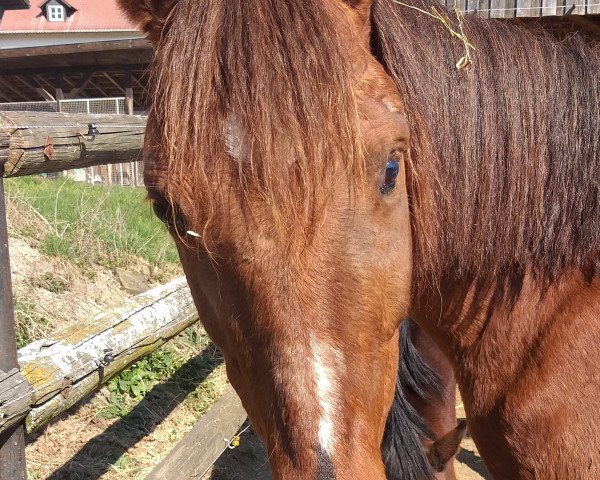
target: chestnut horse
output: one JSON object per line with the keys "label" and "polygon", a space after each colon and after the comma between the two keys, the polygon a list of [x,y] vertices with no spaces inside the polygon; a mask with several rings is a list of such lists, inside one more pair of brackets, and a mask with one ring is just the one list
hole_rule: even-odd
{"label": "chestnut horse", "polygon": [[[387,419],[388,433],[382,447],[386,461],[398,444],[390,434],[398,434],[400,448],[412,446],[418,421],[397,422],[397,414],[412,418],[411,405],[427,414],[427,401],[449,406],[448,389],[414,398],[397,386],[401,318],[411,315],[438,346],[420,348],[436,359],[441,348],[456,374],[473,436],[493,476],[503,479],[600,479],[599,381],[600,299],[596,274],[600,250],[600,58],[577,37],[560,42],[515,26],[445,12],[445,22],[428,15],[433,1],[350,0],[121,0],[122,7],[140,24],[157,49],[153,69],[153,101],[145,142],[145,180],[156,211],[173,233],[194,300],[207,331],[224,352],[229,377],[267,448],[276,479],[383,479],[386,475],[381,449]],[[447,460],[440,450],[423,439],[430,461],[439,468]],[[390,478],[419,478],[415,472],[392,472],[387,461]],[[424,461],[420,449],[410,447],[409,457]]]}

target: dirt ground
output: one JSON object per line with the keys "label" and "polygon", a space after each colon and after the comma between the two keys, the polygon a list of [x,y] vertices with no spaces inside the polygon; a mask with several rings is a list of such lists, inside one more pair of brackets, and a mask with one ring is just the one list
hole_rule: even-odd
{"label": "dirt ground", "polygon": [[[261,441],[253,430],[249,429],[241,438],[241,442],[238,448],[226,451],[219,459],[208,473],[201,480],[272,480],[269,472],[267,454]],[[479,456],[473,440],[468,435],[461,444],[461,449],[457,455],[456,470],[458,480],[492,480]],[[459,398],[457,405],[457,413],[458,417],[464,417],[464,410]]]}

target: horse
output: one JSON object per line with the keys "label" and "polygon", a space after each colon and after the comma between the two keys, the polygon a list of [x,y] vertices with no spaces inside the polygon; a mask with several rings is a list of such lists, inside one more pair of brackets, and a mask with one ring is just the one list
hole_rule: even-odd
{"label": "horse", "polygon": [[[600,424],[593,420],[600,404],[598,377],[599,303],[597,270],[600,236],[598,189],[600,145],[600,62],[598,53],[576,36],[559,42],[539,32],[447,11],[430,0],[210,0],[121,0],[122,6],[155,46],[151,108],[145,138],[145,183],[156,212],[173,234],[194,300],[208,334],[224,352],[228,376],[270,454],[269,461],[276,478],[353,478],[386,479],[385,457],[391,445],[389,430],[400,436],[417,431],[398,427],[394,415],[412,405],[398,384],[402,318],[412,317],[451,366],[464,402],[469,429],[489,470],[496,479],[598,479]],[[417,448],[409,455],[436,463],[437,447],[424,454]]]}
{"label": "horse", "polygon": [[[145,178],[156,213],[173,232],[195,301],[209,335],[224,350],[228,374],[254,424],[271,452],[271,467],[282,478],[302,478],[317,470],[323,478],[335,469],[339,477],[347,476],[344,470],[372,479],[384,475],[383,454],[390,478],[431,478],[431,469],[419,452],[422,439],[439,478],[455,478],[451,462],[465,429],[459,425],[448,435],[438,429],[455,424],[453,403],[446,420],[428,429],[400,388],[394,389],[398,364],[399,324],[407,309],[403,299],[408,293],[408,284],[401,275],[392,283],[382,278],[362,283],[354,272],[350,284],[339,276],[348,268],[330,261],[330,279],[318,282],[316,265],[303,265],[307,247],[317,238],[306,230],[323,224],[323,197],[339,176],[353,172],[363,178],[363,163],[357,156],[364,143],[355,138],[359,128],[352,71],[367,69],[367,76],[390,92],[384,103],[364,98],[364,124],[384,113],[390,117],[393,129],[374,130],[372,151],[380,151],[380,136],[393,152],[403,148],[406,124],[395,89],[369,51],[368,6],[314,2],[304,5],[263,5],[257,10],[241,4],[213,4],[167,1],[122,2],[122,7],[146,32],[156,48],[154,105],[149,117],[145,148]],[[175,92],[171,68],[187,63],[185,79],[206,60],[223,73],[218,96],[208,72],[194,74],[194,92],[187,92],[182,104],[201,97],[215,104],[187,106],[196,112],[189,124],[202,130],[211,125],[225,134],[215,149],[230,159],[209,172],[201,165],[186,164],[185,170],[196,172],[213,186],[174,181],[194,198],[192,211],[164,187],[169,176],[179,170],[174,152],[186,150],[179,140],[168,143],[162,137],[176,138],[163,121],[169,114],[160,111],[177,105],[165,96]],[[264,149],[263,160],[296,147],[301,155],[293,169],[317,169],[306,178],[295,178],[284,163],[280,172],[270,171],[270,162],[258,163],[253,149]],[[260,265],[263,254],[276,246],[281,250],[281,272],[258,287],[268,269],[277,273],[279,266]],[[412,402],[426,403],[431,398],[425,387],[402,381],[402,373],[410,372],[410,364],[405,365],[398,382],[412,388]],[[341,137],[337,145],[327,146],[319,117],[331,116],[331,138]],[[208,224],[232,227],[238,221],[233,238],[209,233]],[[345,309],[326,297],[340,288],[347,289]],[[304,148],[306,130],[322,137],[315,150]],[[350,60],[340,41],[360,39]],[[222,38],[213,51],[201,51],[223,32],[238,38]],[[248,126],[256,130],[251,136],[265,142],[261,147],[246,140]],[[305,86],[320,78],[329,85],[326,91]],[[363,312],[352,313],[359,297],[366,298]],[[250,241],[240,250],[230,241],[245,237]],[[319,306],[308,319],[303,319],[312,300]],[[180,23],[190,14],[200,21],[193,26]],[[408,239],[408,223],[400,217],[397,223]],[[293,111],[277,109],[278,101],[289,101]],[[222,170],[237,158],[237,173]],[[182,40],[199,34],[186,51]],[[302,412],[321,411],[319,422]],[[335,16],[341,14],[348,17],[340,29]],[[297,41],[311,33],[316,36],[304,45]],[[340,171],[334,159],[351,162]],[[232,203],[221,195],[242,195]],[[285,137],[274,133],[288,123]],[[282,89],[276,96],[271,89],[280,81]],[[373,332],[368,324],[373,317],[379,325]],[[251,233],[264,213],[264,225]],[[374,293],[384,304],[379,305],[369,298]],[[204,93],[198,78],[208,80]],[[197,159],[206,159],[208,152],[198,152]],[[265,295],[256,290],[265,287],[272,292]],[[262,28],[245,29],[250,24],[261,24]],[[332,49],[322,49],[323,42],[331,43]],[[305,182],[324,175],[324,181]],[[333,425],[348,418],[347,426]],[[317,158],[331,155],[331,163]],[[357,238],[353,248],[360,248],[362,241]],[[382,445],[383,428],[387,423],[386,437]],[[304,67],[304,56],[314,60]],[[396,262],[406,272],[408,263]],[[276,41],[278,55],[271,55]],[[344,200],[339,208],[345,216]],[[338,103],[333,113],[330,102]]]}

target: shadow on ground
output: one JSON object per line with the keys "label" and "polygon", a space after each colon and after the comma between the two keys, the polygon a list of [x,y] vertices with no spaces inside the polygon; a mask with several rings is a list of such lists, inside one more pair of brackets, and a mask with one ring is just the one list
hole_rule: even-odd
{"label": "shadow on ground", "polygon": [[473,471],[481,476],[482,478],[492,480],[492,476],[488,471],[479,455],[469,449],[462,447],[456,457],[457,461],[466,465]]}
{"label": "shadow on ground", "polygon": [[[209,345],[200,354],[186,362],[170,377],[168,382],[157,384],[129,414],[121,418],[100,434],[89,441],[66,463],[50,475],[47,480],[97,480],[111,468],[125,452],[151,433],[181,402],[203,382],[214,369],[222,363],[222,358],[213,345]],[[92,465],[90,459],[95,459]]]}
{"label": "shadow on ground", "polygon": [[252,427],[241,436],[240,446],[234,449],[227,450],[221,455],[208,474],[202,478],[204,480],[271,480],[271,475],[269,469],[267,454],[262,442]]}

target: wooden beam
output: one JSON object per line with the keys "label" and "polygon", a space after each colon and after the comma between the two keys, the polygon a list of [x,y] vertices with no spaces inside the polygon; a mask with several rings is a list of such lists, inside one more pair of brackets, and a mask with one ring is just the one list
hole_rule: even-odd
{"label": "wooden beam", "polygon": [[55,91],[55,96],[57,103],[57,107],[56,111],[59,112],[63,111],[62,110],[62,105],[61,101],[64,100],[64,93],[62,89],[63,88],[56,88]]}
{"label": "wooden beam", "polygon": [[[27,382],[23,382],[19,369],[16,341],[16,327],[14,315],[14,305],[12,291],[11,271],[8,244],[8,231],[6,227],[6,207],[3,181],[0,179],[0,220],[1,224],[0,233],[0,376],[9,382],[10,386],[8,390],[10,401],[5,397],[0,399],[0,404],[11,405],[21,400],[22,396],[29,397],[31,389],[27,388]],[[4,432],[0,432],[0,480],[12,480],[25,479],[27,475],[26,470],[24,428],[16,421]],[[0,415],[0,419],[4,419],[4,415]]]}
{"label": "wooden beam", "polygon": [[48,91],[51,92],[56,88],[54,84],[45,77],[41,76],[35,76],[35,78],[42,87]]}
{"label": "wooden beam", "polygon": [[61,73],[59,73],[62,77],[64,83],[62,87],[64,90],[65,88],[65,84],[68,85],[69,89],[70,90],[76,87],[76,84],[72,82],[70,78],[66,75]]}
{"label": "wooden beam", "polygon": [[146,86],[143,85],[135,76],[136,75],[132,75],[133,82],[143,91],[145,91],[147,90]]}
{"label": "wooden beam", "polygon": [[161,480],[175,478],[193,480],[200,480],[207,471],[227,448],[226,439],[230,439],[237,433],[247,417],[246,413],[239,398],[230,385],[222,396],[200,420],[167,457],[147,476],[145,480]]}
{"label": "wooden beam", "polygon": [[148,64],[113,64],[109,65],[92,65],[76,66],[54,67],[28,68],[20,68],[16,69],[2,68],[0,71],[0,76],[7,75],[22,75],[45,74],[53,74],[57,72],[68,73],[97,73],[105,71],[110,72],[122,72],[126,70],[144,71],[148,68]]}
{"label": "wooden beam", "polygon": [[[113,163],[124,163],[141,160],[146,120],[143,116],[72,114],[47,112],[0,112],[0,164],[5,164],[5,176],[19,176],[55,172],[76,168]],[[96,124],[99,134],[88,135],[88,124]],[[52,153],[48,154],[49,141],[52,145]]]}
{"label": "wooden beam", "polygon": [[[26,425],[28,432],[32,432],[94,391],[106,381],[136,361],[154,350],[198,320],[192,298],[184,278],[174,281],[127,300],[122,307],[110,310],[98,316],[71,324],[48,339],[34,342],[18,351],[18,358],[22,374],[29,384],[30,389],[22,389],[24,393],[8,390],[8,402],[0,404],[0,433],[27,414]],[[17,411],[11,401],[24,394],[30,400]],[[8,377],[5,381],[14,383],[14,375]],[[0,392],[6,391],[0,377]],[[18,385],[23,384],[17,377]]]}
{"label": "wooden beam", "polygon": [[14,94],[23,99],[23,100],[20,101],[30,101],[30,99],[24,94],[22,90],[17,89],[12,86],[9,79],[5,79],[0,76],[0,85],[4,87],[5,89],[9,90]]}
{"label": "wooden beam", "polygon": [[133,104],[133,89],[127,86],[126,91],[125,108],[126,112],[124,112],[128,115],[133,115],[134,111]]}
{"label": "wooden beam", "polygon": [[76,85],[76,87],[71,90],[67,95],[67,99],[72,99],[76,97],[80,92],[84,90],[87,85],[92,79],[94,75],[94,71],[89,73],[85,74],[82,78]]}
{"label": "wooden beam", "polygon": [[6,102],[12,102],[12,101],[0,88],[0,97]]}
{"label": "wooden beam", "polygon": [[53,95],[48,92],[41,84],[36,77],[32,76],[24,76],[20,78],[25,82],[40,95],[41,95],[44,100],[49,101],[54,101],[56,100]]}
{"label": "wooden beam", "polygon": [[152,48],[148,40],[144,38],[137,39],[117,40],[58,45],[3,49],[0,50],[0,59],[10,58],[33,57],[45,56],[49,54],[61,56],[67,55],[105,52],[139,50],[151,52]]}
{"label": "wooden beam", "polygon": [[97,85],[98,84],[91,80],[90,80],[88,84],[98,91],[98,92],[105,97],[111,97],[111,95],[107,94],[107,92]]}
{"label": "wooden beam", "polygon": [[123,87],[114,79],[112,77],[109,73],[105,72],[102,72],[102,75],[118,89],[122,92],[123,95],[126,95],[126,93]]}

